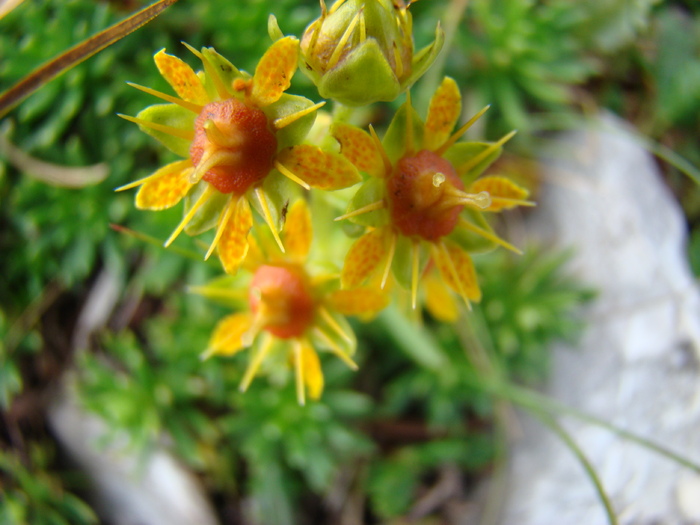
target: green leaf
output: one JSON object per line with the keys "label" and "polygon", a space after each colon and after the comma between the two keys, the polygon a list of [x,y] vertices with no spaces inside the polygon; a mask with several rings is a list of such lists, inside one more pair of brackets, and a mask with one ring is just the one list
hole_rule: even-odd
{"label": "green leaf", "polygon": [[[405,102],[397,111],[394,116],[385,135],[382,140],[382,144],[393,165],[406,154],[407,125],[408,106]],[[412,107],[411,110],[411,119],[413,126],[413,143],[417,149],[423,143],[424,123]]]}
{"label": "green leaf", "polygon": [[[315,111],[277,131],[276,136],[278,144],[276,149],[279,151],[285,148],[302,143],[312,127],[316,117]],[[263,108],[265,115],[272,121],[277,119],[306,109],[314,105],[313,101],[303,97],[284,93],[279,100],[272,104]]]}

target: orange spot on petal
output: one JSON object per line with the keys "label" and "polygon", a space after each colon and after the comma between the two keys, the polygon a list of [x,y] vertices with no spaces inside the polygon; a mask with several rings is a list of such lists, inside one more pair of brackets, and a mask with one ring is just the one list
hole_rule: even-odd
{"label": "orange spot on petal", "polygon": [[371,135],[356,127],[347,124],[339,123],[332,126],[331,133],[341,145],[341,153],[360,170],[365,172],[374,177],[384,177],[384,164],[381,153],[377,149],[374,141]]}
{"label": "orange spot on petal", "polygon": [[220,260],[226,272],[234,275],[247,255],[249,246],[247,237],[253,223],[253,219],[249,203],[245,197],[235,198],[235,196],[229,205],[236,207],[229,220],[222,234],[217,247]]}
{"label": "orange spot on petal", "polygon": [[346,256],[343,268],[341,274],[341,283],[344,288],[354,288],[360,285],[378,268],[386,253],[386,249],[390,233],[387,228],[379,228],[368,233],[359,238],[351,247]]}
{"label": "orange spot on petal", "polygon": [[210,100],[199,78],[190,66],[177,57],[168,54],[161,50],[153,57],[160,73],[182,99],[191,102],[202,105],[206,104]]}
{"label": "orange spot on petal", "polygon": [[458,87],[455,81],[449,77],[445,77],[442,83],[436,91],[431,100],[425,125],[424,140],[424,148],[428,149],[432,151],[440,147],[450,137],[450,133],[456,124],[461,112],[461,95]]}
{"label": "orange spot on petal", "polygon": [[290,36],[279,40],[272,45],[263,56],[258,64],[253,77],[251,97],[254,103],[261,108],[276,102],[290,85],[292,77],[297,67],[299,48],[299,43],[297,39]]}
{"label": "orange spot on petal", "polygon": [[299,262],[303,262],[308,254],[312,239],[312,228],[310,211],[304,200],[300,199],[294,203],[288,212],[284,228],[284,243],[287,254],[294,258]]}
{"label": "orange spot on petal", "polygon": [[345,188],[353,185],[363,180],[353,164],[342,155],[323,151],[318,147],[310,145],[299,145],[282,151],[278,156],[278,161],[286,168],[311,187],[324,190],[335,190]]}
{"label": "orange spot on petal", "polygon": [[472,184],[469,191],[476,193],[484,191],[488,192],[491,198],[491,205],[483,211],[498,211],[512,208],[518,205],[512,201],[527,199],[529,193],[526,189],[519,186],[509,179],[502,176],[487,176],[479,179]]}
{"label": "orange spot on petal", "polygon": [[362,316],[376,313],[386,307],[389,301],[389,296],[385,292],[372,288],[365,287],[349,290],[338,290],[329,295],[329,304],[337,311],[345,315]]}
{"label": "orange spot on petal", "polygon": [[456,244],[449,241],[444,241],[445,250],[433,250],[433,257],[445,283],[453,290],[468,299],[477,302],[481,300],[481,292],[478,283],[476,272],[471,258],[468,253]]}
{"label": "orange spot on petal", "polygon": [[[137,208],[141,209],[156,210],[161,210],[169,208],[177,204],[188,192],[193,185],[189,181],[188,175],[191,170],[191,166],[186,168],[173,171],[173,164],[181,164],[178,162],[164,167],[159,170],[141,186],[137,194],[135,203]],[[160,172],[163,176],[158,176]]]}

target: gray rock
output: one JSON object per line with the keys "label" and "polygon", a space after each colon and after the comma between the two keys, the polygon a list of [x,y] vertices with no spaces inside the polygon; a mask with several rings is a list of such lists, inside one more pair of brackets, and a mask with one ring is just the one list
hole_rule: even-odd
{"label": "gray rock", "polygon": [[[600,291],[599,297],[586,313],[587,331],[577,348],[556,347],[547,395],[653,440],[700,463],[700,295],[685,256],[686,230],[682,211],[662,180],[654,160],[641,146],[641,141],[612,117],[604,117],[595,128],[565,133],[556,140],[557,158],[546,160],[546,183],[530,227],[539,239],[559,247],[575,247],[570,271]],[[562,421],[597,470],[622,524],[700,524],[700,478],[692,471],[601,428],[567,418]],[[552,433],[530,420],[524,422],[525,438],[515,445],[510,471],[509,496],[503,508],[502,525],[596,525],[608,522],[588,476],[573,455]]]}

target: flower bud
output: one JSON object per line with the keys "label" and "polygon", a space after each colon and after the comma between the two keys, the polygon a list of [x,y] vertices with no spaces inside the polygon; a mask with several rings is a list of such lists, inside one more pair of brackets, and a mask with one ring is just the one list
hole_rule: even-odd
{"label": "flower bud", "polygon": [[351,106],[365,105],[378,101],[391,101],[408,88],[423,74],[432,63],[442,47],[444,36],[438,23],[434,42],[414,55],[411,16],[404,0],[337,0],[329,11],[321,0],[322,15],[306,29],[301,41],[300,69],[306,73],[316,85],[321,96]]}

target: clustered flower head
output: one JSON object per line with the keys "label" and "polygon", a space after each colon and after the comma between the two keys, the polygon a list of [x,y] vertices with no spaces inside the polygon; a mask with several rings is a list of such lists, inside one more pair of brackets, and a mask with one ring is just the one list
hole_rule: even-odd
{"label": "clustered flower head", "polygon": [[[182,158],[118,190],[139,187],[135,202],[139,209],[164,210],[184,201],[184,216],[164,245],[169,246],[182,231],[193,236],[213,230],[204,259],[216,252],[227,276],[209,285],[192,288],[203,295],[228,298],[237,310],[218,323],[203,357],[232,355],[250,347],[249,363],[240,386],[244,391],[261,368],[284,366],[294,371],[298,403],[320,398],[324,382],[317,350],[332,353],[354,369],[357,341],[344,315],[368,319],[389,304],[394,283],[410,291],[413,310],[423,303],[438,320],[455,321],[459,311],[450,289],[467,303],[480,300],[481,294],[471,254],[500,246],[518,251],[492,231],[484,215],[521,205],[530,205],[527,191],[504,176],[482,174],[497,157],[512,133],[493,143],[459,141],[486,108],[455,131],[461,112],[461,94],[455,81],[446,77],[433,96],[424,122],[413,109],[409,92],[381,140],[370,125],[367,131],[338,120],[310,134],[319,109],[324,103],[286,93],[298,66],[316,83],[320,96],[351,107],[395,99],[426,71],[443,45],[439,25],[434,43],[414,54],[409,7],[403,0],[338,0],[329,10],[321,0],[321,17],[309,25],[301,40],[283,34],[272,15],[267,28],[273,40],[252,75],[238,69],[212,48],[189,49],[203,64],[198,73],[180,59],[161,51],[155,55],[155,64],[176,95],[131,85],[166,102],[146,108],[134,117],[122,115]],[[314,202],[316,211],[341,199],[326,199],[327,192],[358,186],[344,213],[335,219],[354,222],[361,235],[352,242],[335,222],[314,218],[306,201]],[[344,260],[330,258],[338,242],[346,246]],[[327,140],[311,143],[312,137],[333,136],[335,147]],[[311,245],[314,226],[325,234]]]}

